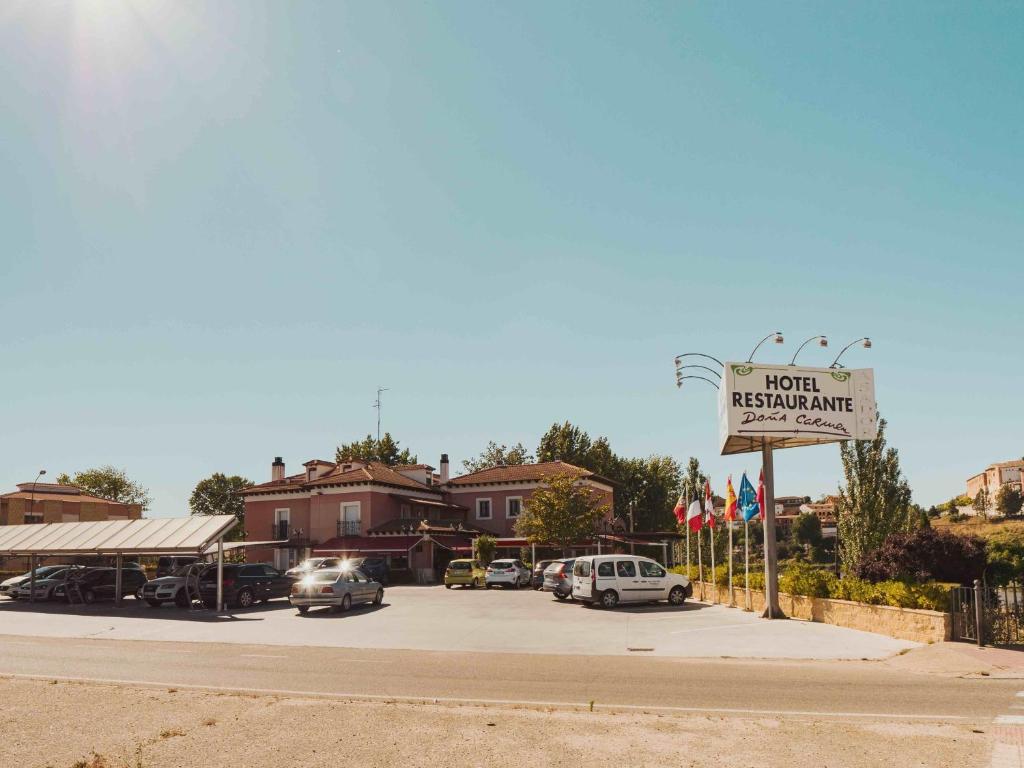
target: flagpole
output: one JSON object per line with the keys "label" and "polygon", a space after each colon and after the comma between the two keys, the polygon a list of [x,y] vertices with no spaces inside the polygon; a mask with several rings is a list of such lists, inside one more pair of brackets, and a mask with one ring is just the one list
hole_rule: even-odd
{"label": "flagpole", "polygon": [[698,576],[701,587],[700,588],[700,600],[704,602],[705,598],[704,583],[702,565],[701,530],[699,528],[697,532]]}
{"label": "flagpole", "polygon": [[733,520],[729,520],[728,523],[728,573],[729,607],[735,607],[735,603],[733,591]]}
{"label": "flagpole", "polygon": [[749,522],[745,520],[744,521],[745,568],[745,606],[744,610],[748,611],[752,611],[749,578]]}
{"label": "flagpole", "polygon": [[715,568],[715,529],[712,525],[710,530],[711,542],[711,546],[710,550],[711,558],[711,573],[712,595],[712,602],[713,604],[718,602],[717,589],[717,582]]}
{"label": "flagpole", "polygon": [[686,567],[687,579],[690,575],[690,529],[688,521],[686,523]]}

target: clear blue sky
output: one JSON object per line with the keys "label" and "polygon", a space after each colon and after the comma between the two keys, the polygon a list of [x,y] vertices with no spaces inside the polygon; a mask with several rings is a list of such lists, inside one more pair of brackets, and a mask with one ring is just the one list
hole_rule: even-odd
{"label": "clear blue sky", "polygon": [[[766,349],[760,359],[786,361],[802,338],[824,332],[836,344],[869,334],[875,349],[850,351],[846,364],[875,367],[878,400],[918,502],[946,500],[987,463],[1024,455],[1022,247],[1024,240],[1024,5],[1017,3],[722,4],[718,3],[224,3],[8,0],[0,10],[0,329],[0,486],[100,464],[119,465],[153,491],[155,515],[184,514],[192,485],[215,470],[268,480],[272,456],[283,455],[291,468],[375,429],[374,388],[385,385],[384,426],[431,464],[446,450],[456,464],[492,439],[532,445],[552,421],[570,419],[626,455],[698,456],[720,488],[726,472],[757,471],[757,457],[717,457],[716,403],[710,387],[674,388],[672,356],[691,349],[742,360],[757,339],[778,326],[788,344]],[[779,452],[777,493],[815,495],[835,489],[841,475],[836,446]],[[830,350],[807,348],[801,362],[827,365]]]}

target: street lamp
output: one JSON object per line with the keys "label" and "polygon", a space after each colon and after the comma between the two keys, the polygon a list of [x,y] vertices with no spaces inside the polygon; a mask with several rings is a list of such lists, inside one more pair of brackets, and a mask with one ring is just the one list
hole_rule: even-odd
{"label": "street lamp", "polygon": [[40,478],[47,473],[45,469],[41,469],[33,482],[32,487],[30,495],[30,503],[29,514],[34,514],[34,495],[36,488],[36,486]]}
{"label": "street lamp", "polygon": [[824,347],[828,347],[828,341],[826,337],[822,335],[823,336],[814,336],[806,340],[799,346],[789,365],[794,367],[796,359],[802,349],[809,343],[815,340],[819,340],[819,346]]}
{"label": "street lamp", "polygon": [[767,335],[755,346],[747,360],[748,363],[752,362],[754,355],[760,346],[768,340],[774,337],[774,344],[780,344],[784,343],[784,338],[781,331],[776,331]]}
{"label": "street lamp", "polygon": [[872,348],[872,343],[869,337],[865,337],[855,340],[846,345],[839,353],[829,367],[834,368],[840,368],[844,367],[838,362],[844,353],[854,345],[862,342],[862,346],[864,349],[868,349]]}
{"label": "street lamp", "polygon": [[[35,590],[35,573],[36,569],[35,565],[36,561],[35,555],[30,555],[30,560],[29,565],[30,569],[29,584],[29,602],[34,602]],[[34,495],[38,481],[46,473],[46,469],[41,469],[33,482],[30,497],[30,503],[29,514],[34,514]]]}

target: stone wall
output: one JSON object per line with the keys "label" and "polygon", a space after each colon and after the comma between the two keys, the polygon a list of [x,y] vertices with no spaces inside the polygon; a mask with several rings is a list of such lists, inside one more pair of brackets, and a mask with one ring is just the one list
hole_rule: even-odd
{"label": "stone wall", "polygon": [[[947,613],[928,610],[865,604],[850,601],[799,596],[780,593],[780,607],[788,617],[839,626],[886,635],[895,638],[924,643],[947,641],[951,638],[951,616]],[[741,588],[734,588],[731,603],[728,587],[716,587],[708,583],[694,583],[694,599],[700,599],[702,588],[705,602],[715,601],[742,609],[748,607],[756,613],[764,612],[765,594],[758,590],[750,590],[748,606],[746,591]]]}

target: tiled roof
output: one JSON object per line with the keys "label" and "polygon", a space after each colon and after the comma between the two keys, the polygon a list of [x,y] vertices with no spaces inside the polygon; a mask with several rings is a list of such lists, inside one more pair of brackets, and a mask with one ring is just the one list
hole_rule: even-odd
{"label": "tiled roof", "polygon": [[360,466],[344,471],[334,464],[332,469],[318,478],[307,482],[305,473],[290,476],[281,481],[273,481],[255,485],[245,489],[244,493],[265,493],[277,491],[298,491],[327,486],[336,485],[358,484],[371,482],[386,485],[439,493],[438,489],[416,481],[398,472],[393,468],[377,462],[369,462],[364,466]]}
{"label": "tiled roof", "polygon": [[4,499],[16,499],[33,500],[37,504],[46,501],[58,501],[72,503],[102,503],[126,507],[130,505],[82,492],[77,489],[65,493],[49,491],[44,492],[41,488],[33,495],[31,491],[17,491],[0,495]]}
{"label": "tiled roof", "polygon": [[998,462],[990,466],[994,467],[1020,467],[1024,468],[1024,460],[1010,460],[1012,461]]}
{"label": "tiled roof", "polygon": [[449,485],[453,486],[538,481],[551,476],[567,474],[583,478],[591,478],[611,485],[610,481],[586,469],[561,461],[553,461],[531,464],[494,466],[451,479]]}

